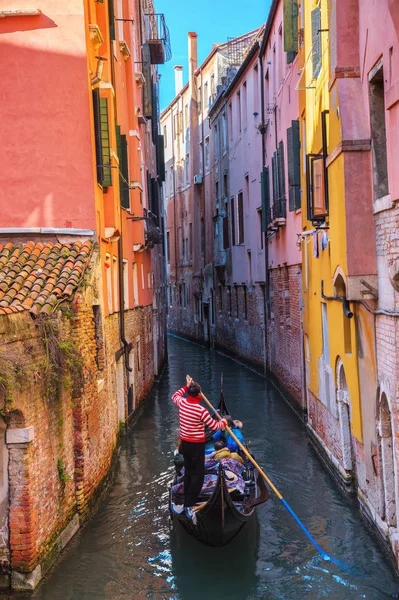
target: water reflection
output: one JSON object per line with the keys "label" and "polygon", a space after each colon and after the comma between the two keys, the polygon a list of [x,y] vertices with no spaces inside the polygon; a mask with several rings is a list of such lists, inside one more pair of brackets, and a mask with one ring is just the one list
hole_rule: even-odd
{"label": "water reflection", "polygon": [[[18,596],[35,600],[205,600],[312,600],[323,598],[334,600],[368,599],[375,600],[397,597],[398,583],[375,540],[361,520],[355,503],[341,493],[314,453],[307,440],[303,427],[275,389],[261,377],[226,358],[175,338],[169,338],[169,365],[161,384],[153,393],[127,440],[122,444],[112,488],[95,516],[68,546],[58,567],[32,596]],[[183,384],[187,372],[201,381],[209,399],[217,400],[221,370],[224,372],[225,392],[231,413],[243,420],[246,439],[251,441],[256,458],[322,547],[331,554],[354,568],[361,576],[348,574],[323,561],[284,508],[274,497],[257,509],[257,518],[227,547],[218,549],[202,546],[180,529],[171,530],[168,508],[168,483],[173,474],[172,457],[178,429],[177,409],[170,400],[172,393]]]}

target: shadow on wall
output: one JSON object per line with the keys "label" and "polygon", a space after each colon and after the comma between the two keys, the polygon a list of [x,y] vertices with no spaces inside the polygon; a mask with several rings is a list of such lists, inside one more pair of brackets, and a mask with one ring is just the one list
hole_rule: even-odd
{"label": "shadow on wall", "polygon": [[31,31],[59,27],[52,19],[43,14],[38,16],[24,17],[9,17],[1,21],[0,35],[5,33],[7,34],[22,31]]}

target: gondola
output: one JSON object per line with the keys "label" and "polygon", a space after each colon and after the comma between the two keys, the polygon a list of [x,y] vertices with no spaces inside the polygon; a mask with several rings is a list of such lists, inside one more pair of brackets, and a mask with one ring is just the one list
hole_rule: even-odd
{"label": "gondola", "polygon": [[[269,497],[269,493],[262,477],[258,477],[258,473],[253,467],[247,459],[244,466],[243,475],[245,482],[245,490],[244,494],[230,488],[221,460],[217,472],[217,479],[214,491],[211,496],[200,496],[195,511],[195,518],[192,520],[186,516],[184,512],[177,514],[172,510],[173,494],[173,486],[179,482],[179,468],[176,466],[176,473],[169,492],[170,513],[173,520],[180,522],[184,529],[199,541],[211,546],[223,546],[229,543],[255,515],[256,506],[266,501]],[[226,416],[230,414],[226,406],[223,389],[223,376],[218,409],[219,414]],[[207,442],[212,438],[212,432],[207,432]]]}

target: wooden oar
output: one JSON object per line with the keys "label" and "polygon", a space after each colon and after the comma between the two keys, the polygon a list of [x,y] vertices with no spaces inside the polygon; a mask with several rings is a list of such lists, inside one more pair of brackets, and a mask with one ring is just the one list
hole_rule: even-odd
{"label": "wooden oar", "polygon": [[[320,554],[324,560],[332,562],[347,572],[352,572],[352,570],[346,565],[340,561],[332,557],[323,550],[303,524],[299,518],[267,476],[245,447],[235,435],[229,426],[225,425],[227,430],[231,436],[236,442],[242,451],[254,466],[270,487],[300,527]],[[215,413],[219,420],[223,419],[218,412],[201,391],[201,396],[206,403]]]}

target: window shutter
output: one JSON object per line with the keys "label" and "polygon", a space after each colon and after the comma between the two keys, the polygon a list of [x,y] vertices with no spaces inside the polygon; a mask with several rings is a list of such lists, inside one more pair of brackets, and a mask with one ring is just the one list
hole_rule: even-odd
{"label": "window shutter", "polygon": [[158,204],[158,184],[156,179],[155,178],[151,178],[151,202],[150,209],[153,214],[154,215],[158,217],[159,213]]}
{"label": "window shutter", "polygon": [[[296,0],[284,0],[283,8],[284,14],[284,51],[288,53],[296,53],[298,46],[298,4]],[[287,61],[288,63],[288,56]]]}
{"label": "window shutter", "polygon": [[165,168],[164,147],[165,149],[164,136],[162,135],[158,135],[157,154],[157,169],[158,175],[161,181],[165,181]]}
{"label": "window shutter", "polygon": [[279,144],[278,153],[279,178],[279,198],[282,199],[285,197],[285,169],[284,148],[284,144],[282,140]]}
{"label": "window shutter", "polygon": [[148,43],[144,43],[142,46],[142,59],[143,63],[142,68],[145,81],[143,88],[143,111],[144,117],[148,118],[152,118],[152,86],[151,63],[151,59],[150,48]]}
{"label": "window shutter", "polygon": [[299,127],[299,121],[297,120],[292,121],[292,126],[287,129],[287,145],[288,167],[289,199],[289,209],[291,212],[300,208],[300,150]]}
{"label": "window shutter", "polygon": [[152,141],[154,145],[157,143],[158,131],[158,118],[157,120],[158,112],[158,96],[157,85],[152,82],[152,119],[151,123],[152,135]]}
{"label": "window shutter", "polygon": [[231,200],[230,204],[231,212],[231,217],[232,237],[232,245],[236,245],[235,225],[236,220],[235,209],[235,197],[232,197]]}
{"label": "window shutter", "polygon": [[108,5],[109,25],[110,37],[111,41],[116,39],[115,32],[115,25],[114,4],[114,0],[108,0]]}
{"label": "window shutter", "polygon": [[276,201],[277,201],[278,195],[278,191],[277,170],[277,152],[274,152],[272,159],[272,171],[273,191],[273,206]]}
{"label": "window shutter", "polygon": [[120,135],[121,154],[119,160],[119,169],[124,179],[120,178],[121,196],[121,206],[129,210],[130,208],[130,199],[129,178],[128,155],[128,148],[126,135]]}
{"label": "window shutter", "polygon": [[92,92],[93,104],[94,125],[95,133],[96,164],[97,177],[97,181],[101,186],[103,182],[103,173],[104,175],[102,150],[101,135],[100,110],[100,103],[99,88],[95,88]]}
{"label": "window shutter", "polygon": [[109,124],[108,115],[108,99],[104,98],[100,98],[100,117],[101,139],[103,166],[103,179],[102,183],[103,187],[112,186],[112,175],[111,162],[110,141]]}
{"label": "window shutter", "polygon": [[268,223],[270,207],[270,182],[269,169],[268,167],[264,167],[261,173],[261,184],[262,206],[262,231],[266,233]]}
{"label": "window shutter", "polygon": [[152,208],[152,185],[150,172],[147,169],[147,194],[148,202],[147,204],[149,209],[151,210]]}
{"label": "window shutter", "polygon": [[313,74],[314,80],[318,76],[321,70],[321,39],[320,35],[321,23],[321,11],[320,7],[316,7],[311,13],[312,29],[312,52]]}

